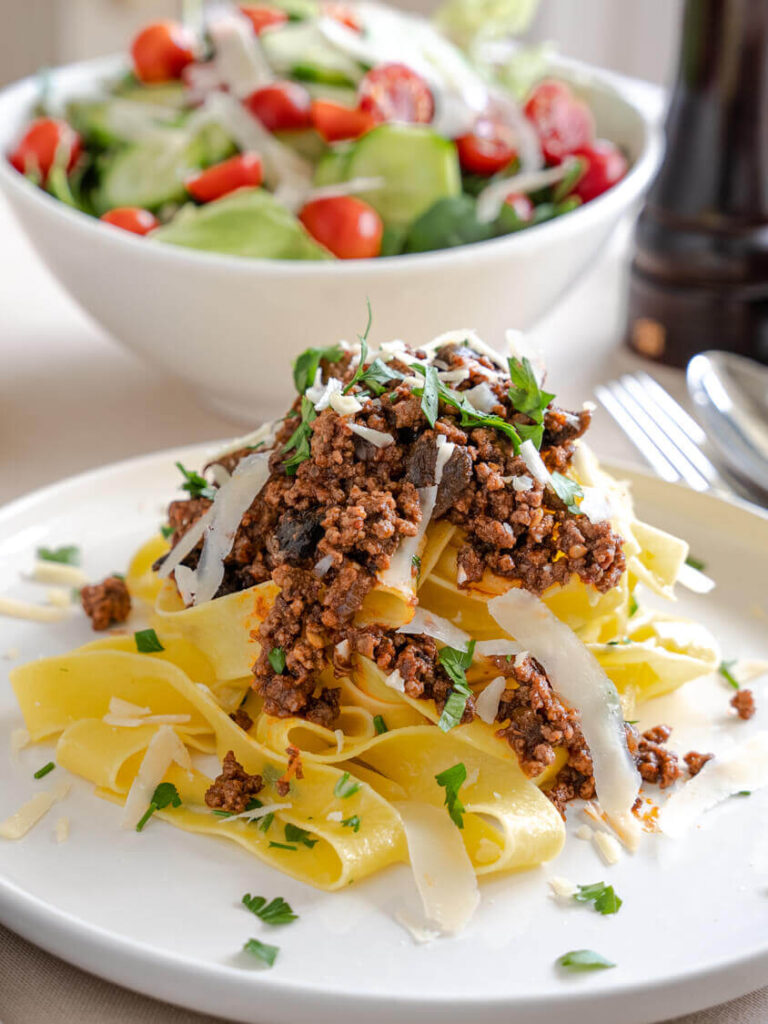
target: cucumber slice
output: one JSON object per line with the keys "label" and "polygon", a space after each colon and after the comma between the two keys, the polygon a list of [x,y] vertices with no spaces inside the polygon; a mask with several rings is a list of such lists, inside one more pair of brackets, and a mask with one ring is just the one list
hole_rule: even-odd
{"label": "cucumber slice", "polygon": [[277,74],[289,76],[298,68],[313,81],[339,85],[356,85],[364,72],[358,63],[331,45],[322,34],[314,20],[288,23],[260,35],[260,42],[270,65]]}
{"label": "cucumber slice", "polygon": [[187,205],[166,225],[154,230],[152,237],[163,242],[194,249],[252,258],[315,260],[332,258],[330,254],[312,239],[298,220],[269,193],[262,189],[241,189],[231,195],[200,207]]}
{"label": "cucumber slice", "polygon": [[190,143],[190,157],[200,166],[208,166],[219,162],[234,154],[237,148],[230,135],[219,124],[209,123],[200,128]]}
{"label": "cucumber slice", "polygon": [[349,176],[348,170],[352,147],[348,146],[341,148],[336,146],[323,156],[316,167],[313,182],[316,187],[332,185],[348,180]]}
{"label": "cucumber slice", "polygon": [[387,225],[402,226],[409,224],[440,199],[459,196],[461,189],[461,176],[455,144],[426,126],[405,124],[384,124],[364,135],[355,145],[350,155],[346,173],[346,179],[362,177],[381,177],[385,183],[381,188],[367,192],[364,199],[377,210]]}
{"label": "cucumber slice", "polygon": [[292,149],[311,163],[315,164],[323,158],[328,149],[327,145],[319,134],[312,129],[305,130],[285,131],[274,132],[275,137],[282,143]]}
{"label": "cucumber slice", "polygon": [[143,141],[106,155],[103,161],[101,185],[95,198],[95,203],[99,212],[122,206],[138,206],[154,210],[166,203],[184,201],[187,196],[184,180],[199,166],[199,154],[191,151],[189,136],[183,130],[157,132]]}
{"label": "cucumber slice", "polygon": [[118,83],[112,90],[114,95],[130,101],[163,106],[181,110],[187,106],[185,86],[181,81],[152,84],[142,84],[131,75]]}
{"label": "cucumber slice", "polygon": [[185,116],[182,111],[173,108],[151,104],[145,104],[122,98],[115,98],[107,100],[75,100],[66,105],[66,117],[70,124],[92,145],[103,148],[138,141],[159,128],[179,125]]}

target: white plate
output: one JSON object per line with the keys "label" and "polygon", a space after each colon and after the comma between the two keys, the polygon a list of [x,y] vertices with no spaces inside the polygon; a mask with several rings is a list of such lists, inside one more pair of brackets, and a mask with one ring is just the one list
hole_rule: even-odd
{"label": "white plate", "polygon": [[[589,844],[571,836],[564,854],[551,866],[483,884],[481,909],[464,935],[418,947],[394,920],[394,913],[412,894],[412,881],[404,865],[338,894],[319,893],[271,870],[233,846],[155,823],[140,835],[118,829],[119,808],[94,798],[89,785],[75,779],[72,793],[59,808],[71,821],[70,839],[56,846],[52,834],[58,807],[21,842],[0,842],[0,920],[26,938],[82,968],[158,998],[242,1021],[276,1024],[360,1022],[424,1021],[533,1024],[562,1018],[572,1024],[643,1024],[710,1005],[768,983],[768,790],[728,802],[705,817],[689,837],[676,843],[650,836],[639,853],[607,869]],[[201,448],[145,457],[81,476],[39,492],[0,511],[0,577],[4,592],[40,599],[40,587],[20,580],[38,544],[80,543],[87,573],[95,578],[124,566],[131,551],[161,520],[165,503],[179,483],[174,459],[200,464]],[[679,606],[717,631],[726,657],[765,657],[768,616],[768,517],[638,475],[634,482],[639,511],[653,522],[687,536],[719,585],[713,595],[684,597]],[[49,749],[29,748],[12,764],[7,736],[22,723],[5,677],[10,663],[0,661],[0,820],[45,783],[32,781],[32,772],[49,759]],[[746,737],[768,722],[761,692],[758,713],[748,724],[731,718],[726,685],[716,680],[683,689],[681,696],[645,711],[643,725],[709,705],[721,717],[717,743]],[[0,654],[17,647],[17,662],[65,650],[90,638],[84,617],[76,615],[55,627],[0,619]],[[610,881],[625,902],[618,915],[603,918],[588,906],[561,907],[548,897],[547,875],[560,874],[580,883]],[[301,918],[289,927],[270,930],[238,904],[246,891],[287,898]],[[575,948],[594,948],[617,963],[616,969],[563,978],[553,967],[558,955]],[[240,949],[249,936],[277,943],[282,949],[274,970],[260,970]],[[680,735],[682,747],[702,738],[695,714]],[[583,819],[572,809],[571,834]]]}

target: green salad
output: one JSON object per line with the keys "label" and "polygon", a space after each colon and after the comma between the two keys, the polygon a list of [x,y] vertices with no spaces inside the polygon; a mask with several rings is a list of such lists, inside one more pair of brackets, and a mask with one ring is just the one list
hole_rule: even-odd
{"label": "green salad", "polygon": [[197,30],[171,21],[151,23],[139,32],[130,47],[130,70],[103,84],[97,93],[71,99],[56,110],[49,99],[8,157],[14,168],[59,200],[116,228],[172,245],[251,258],[318,260],[372,258],[445,249],[525,230],[597,198],[627,174],[627,158],[612,141],[596,138],[593,113],[565,82],[543,76],[516,95],[508,84],[521,78],[504,62],[473,58],[447,34],[446,25],[460,41],[469,31],[458,0],[450,0],[438,24],[374,3],[343,4],[313,0],[277,0],[268,4],[214,7]]}

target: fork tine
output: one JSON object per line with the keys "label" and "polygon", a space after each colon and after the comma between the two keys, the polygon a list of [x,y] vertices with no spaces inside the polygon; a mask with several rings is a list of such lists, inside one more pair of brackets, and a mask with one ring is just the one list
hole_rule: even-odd
{"label": "fork tine", "polygon": [[680,481],[680,475],[672,464],[653,442],[640,430],[634,420],[625,410],[623,406],[614,396],[607,386],[598,385],[595,389],[595,395],[604,407],[661,478],[670,482],[676,482]]}
{"label": "fork tine", "polygon": [[680,476],[689,486],[698,491],[709,490],[710,482],[669,439],[663,430],[637,398],[628,390],[623,381],[614,381],[609,386],[613,395],[635,422],[637,426],[675,468]]}
{"label": "fork tine", "polygon": [[719,472],[694,441],[686,429],[688,421],[695,428],[694,434],[706,441],[706,436],[701,429],[663,388],[649,375],[641,372],[633,376],[629,374],[622,376],[621,381],[638,402],[648,407],[649,412],[668,438],[696,468],[712,486],[719,482]]}

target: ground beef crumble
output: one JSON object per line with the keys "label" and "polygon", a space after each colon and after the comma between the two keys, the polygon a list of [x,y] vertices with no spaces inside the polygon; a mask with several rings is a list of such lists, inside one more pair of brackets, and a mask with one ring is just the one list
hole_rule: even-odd
{"label": "ground beef crumble", "polygon": [[83,609],[92,621],[92,628],[96,631],[102,631],[107,629],[111,626],[123,623],[129,616],[131,609],[131,598],[125,581],[117,576],[110,576],[100,583],[83,587],[81,591],[81,601]]}
{"label": "ground beef crumble", "polygon": [[729,704],[737,711],[739,718],[746,720],[750,719],[754,714],[756,710],[755,700],[752,691],[748,689],[740,689],[733,697]]}
{"label": "ground beef crumble", "polygon": [[[377,578],[403,540],[417,534],[421,520],[420,490],[437,485],[433,519],[446,518],[464,532],[458,556],[458,583],[468,588],[489,570],[539,594],[553,584],[564,584],[574,575],[603,593],[616,586],[625,568],[622,540],[606,522],[595,523],[570,511],[555,494],[534,480],[528,491],[511,488],[509,479],[530,473],[505,432],[466,420],[450,402],[441,401],[435,424],[429,424],[409,381],[411,358],[427,359],[425,351],[398,354],[387,364],[401,376],[367,390],[356,384],[350,390],[362,406],[350,422],[327,407],[305,425],[310,457],[291,467],[285,449],[302,421],[301,399],[277,428],[267,483],[240,522],[217,597],[272,579],[281,592],[254,636],[262,649],[254,667],[254,685],[270,715],[297,715],[331,728],[338,714],[340,691],[318,682],[327,664],[349,664],[333,651],[339,644],[373,659],[386,673],[399,671],[408,696],[433,699],[441,710],[454,685],[437,658],[437,648],[431,637],[407,636],[375,626],[360,628],[352,622]],[[577,715],[557,699],[539,663],[529,659],[499,670],[510,680],[499,705],[499,732],[518,754],[525,772],[533,777],[553,762],[557,748],[566,748],[568,759],[549,794],[558,807],[574,796],[593,797],[592,765]],[[491,393],[490,411],[512,425],[534,427],[532,419],[515,409],[509,395],[509,380],[488,357],[456,344],[443,346],[433,357],[439,369],[461,371],[449,386],[457,393],[483,384]],[[541,456],[550,471],[567,472],[576,441],[590,425],[590,412],[569,413],[551,404],[543,413]],[[210,506],[209,498],[194,497],[171,503],[168,516],[175,545]],[[379,448],[350,430],[349,422],[391,435],[393,443]],[[323,363],[324,379],[334,375],[349,383],[355,368],[348,354],[336,364]],[[436,454],[439,435],[455,447],[436,481]],[[230,472],[248,451],[244,449],[216,461]],[[285,668],[279,673],[269,655],[278,648],[285,654]],[[182,562],[194,569],[200,557],[200,544]],[[474,699],[468,699],[463,721],[474,718]],[[221,775],[208,793],[221,791]],[[225,783],[243,782],[239,776],[227,776]]]}
{"label": "ground beef crumble", "polygon": [[222,761],[222,770],[205,793],[206,806],[235,814],[241,813],[247,809],[249,803],[263,787],[262,775],[247,773],[236,758],[234,752],[229,750]]}
{"label": "ground beef crumble", "polygon": [[235,712],[231,713],[229,717],[242,729],[247,732],[253,727],[253,720],[244,708],[238,708]]}

